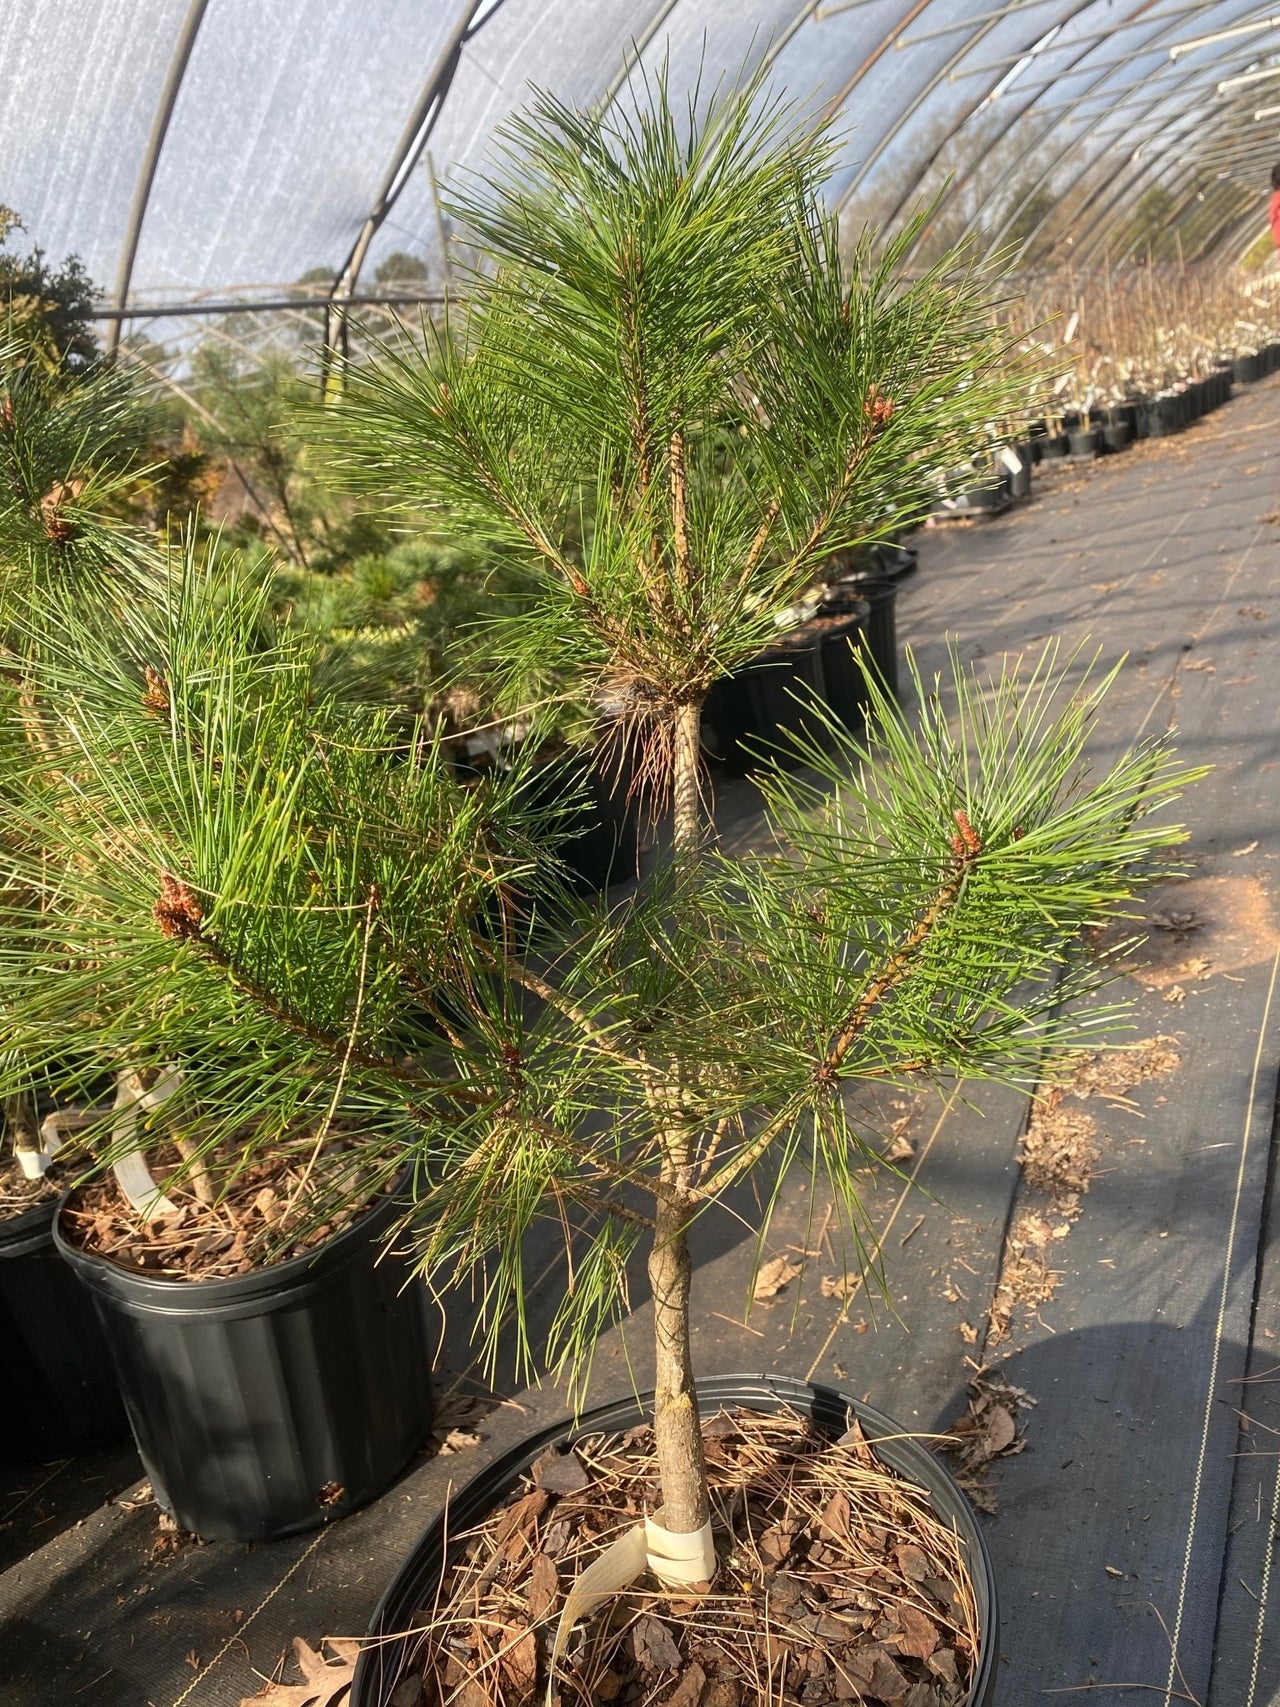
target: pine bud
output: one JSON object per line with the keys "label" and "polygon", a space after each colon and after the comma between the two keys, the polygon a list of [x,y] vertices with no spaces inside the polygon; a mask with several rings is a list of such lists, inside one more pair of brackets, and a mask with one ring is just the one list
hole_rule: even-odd
{"label": "pine bud", "polygon": [[158,716],[167,715],[171,708],[171,704],[167,686],[164,677],[150,666],[145,666],[143,673],[147,691],[141,696],[144,709]]}
{"label": "pine bud", "polygon": [[159,898],[154,906],[153,915],[163,935],[170,938],[187,941],[201,940],[203,912],[195,893],[189,885],[167,872],[162,872]]}

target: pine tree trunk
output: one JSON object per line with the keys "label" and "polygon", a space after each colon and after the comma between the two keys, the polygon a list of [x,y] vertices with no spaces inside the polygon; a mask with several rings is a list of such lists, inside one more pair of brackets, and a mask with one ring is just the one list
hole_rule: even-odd
{"label": "pine tree trunk", "polygon": [[709,1509],[700,1420],[691,1361],[689,1308],[692,1267],[687,1238],[687,1208],[667,1203],[659,1207],[648,1266],[655,1311],[656,1387],[654,1410],[654,1432],[664,1510],[663,1525],[674,1533],[695,1533],[707,1520]]}
{"label": "pine tree trunk", "polygon": [[686,858],[694,855],[703,842],[702,798],[699,783],[701,703],[695,702],[676,709],[673,733],[672,768],[673,835],[677,858]]}
{"label": "pine tree trunk", "polygon": [[[659,1201],[648,1268],[655,1309],[656,1387],[654,1413],[655,1444],[664,1506],[663,1526],[675,1533],[696,1533],[708,1519],[709,1505],[704,1456],[690,1347],[690,1297],[692,1270],[687,1231],[693,1200],[681,1195]],[[673,733],[673,836],[676,859],[694,858],[705,839],[699,783],[701,706],[695,703],[677,709]],[[687,1191],[689,1158],[687,1136],[676,1133],[668,1149],[664,1179],[679,1195]]]}

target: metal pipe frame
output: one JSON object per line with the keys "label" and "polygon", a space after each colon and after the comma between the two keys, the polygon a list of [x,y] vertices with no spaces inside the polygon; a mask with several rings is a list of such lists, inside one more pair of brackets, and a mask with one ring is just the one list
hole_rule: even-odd
{"label": "metal pipe frame", "polygon": [[[1142,140],[1141,147],[1144,153],[1152,141],[1162,136],[1170,127],[1181,123],[1183,128],[1172,141],[1180,140],[1188,125],[1186,93],[1202,81],[1216,79],[1221,69],[1221,55],[1197,66],[1187,65],[1185,75],[1179,79],[1176,88],[1162,88],[1130,122],[1141,122],[1175,94],[1183,94],[1178,107],[1156,131]],[[1112,173],[1091,191],[1083,207],[1076,211],[1076,225],[1072,233],[1074,239],[1080,239],[1078,217],[1102,197],[1106,197],[1119,177],[1134,164],[1134,155],[1118,158]],[[1073,153],[1078,153],[1089,138],[1078,136],[1067,142],[1041,175],[1040,184],[1059,171]],[[1097,163],[1095,158],[1085,162],[1062,191],[1060,199],[1071,194],[1082,178]],[[1110,211],[1132,186],[1125,184],[1104,204],[1103,215]],[[1118,102],[1122,107],[1135,94],[1142,96],[1143,86],[1134,82]],[[1034,243],[1052,217],[1051,213],[1028,235],[1027,244]],[[1096,218],[1083,234],[1086,243],[1099,223]],[[1057,241],[1050,253],[1054,253],[1063,246]],[[1199,123],[1198,116],[1193,116],[1189,123]],[[1139,175],[1148,176],[1145,167]]]}
{"label": "metal pipe frame", "polygon": [[[133,320],[188,317],[293,310],[301,313],[311,309],[324,309],[330,302],[329,296],[301,297],[295,295],[271,299],[231,299],[150,305],[102,306],[90,310],[87,317],[91,320],[120,323]],[[442,293],[393,293],[362,293],[346,300],[349,307],[421,304],[440,307],[447,300]]]}
{"label": "metal pipe frame", "polygon": [[[949,74],[971,50],[977,41],[985,38],[995,26],[994,20],[967,39],[964,44],[935,74],[907,105],[864,162],[835,202],[833,212],[837,219],[842,218],[849,203],[885,152],[929,98],[949,79]],[[921,183],[945,149],[981,103],[976,101],[949,130],[932,154],[920,168],[884,223],[886,229],[899,218],[904,208],[918,192]],[[1098,0],[1084,0],[1071,16],[1077,15]]]}
{"label": "metal pipe frame", "polygon": [[[112,299],[115,308],[123,308],[127,301],[143,225],[164,144],[186,71],[208,4],[208,0],[190,0],[169,65],[144,150],[127,220]],[[108,353],[114,352],[119,338],[118,320],[106,340]]]}
{"label": "metal pipe frame", "polygon": [[[1184,160],[1170,162],[1170,151],[1196,128],[1200,117],[1194,113],[1177,115],[1166,122],[1150,140],[1163,139],[1164,147],[1147,155],[1131,179],[1121,184],[1081,233],[1077,233],[1083,253],[1087,256],[1097,248],[1097,233],[1105,230],[1107,216],[1128,198],[1130,202],[1159,180],[1159,174],[1172,166],[1176,173],[1193,176],[1199,169],[1199,152]],[[1103,193],[1112,187],[1124,171],[1136,163],[1132,158],[1121,162],[1103,187]],[[1096,190],[1079,212],[1084,212],[1097,199]]]}
{"label": "metal pipe frame", "polygon": [[[1122,173],[1134,164],[1139,154],[1170,125],[1179,124],[1185,129],[1197,119],[1188,120],[1185,101],[1156,129],[1144,136],[1133,153],[1118,156],[1111,173],[1096,185],[1075,215],[1076,220],[1102,196],[1106,196]],[[1067,140],[1051,161],[1046,164],[1029,195],[1045,185],[1090,138],[1078,135]],[[1173,91],[1163,88],[1127,120],[1129,130],[1147,119],[1167,102]],[[1059,196],[1059,202],[1074,191],[1084,176],[1097,165],[1099,156],[1094,156],[1083,163]],[[1033,245],[1054,216],[1056,208],[1041,219],[1026,238],[1026,247]],[[993,239],[993,246],[998,243],[1021,208],[1011,211]],[[1118,104],[1122,108],[1135,95],[1141,96],[1141,85],[1131,83]],[[1199,76],[1217,77],[1217,67],[1199,68]],[[1126,186],[1122,186],[1103,211],[1107,211],[1124,195]],[[1194,83],[1194,79],[1184,79],[1184,85]],[[1079,229],[1073,229],[1073,241]]]}
{"label": "metal pipe frame", "polygon": [[[938,147],[919,170],[905,193],[899,200],[886,223],[891,224],[899,218],[911,198],[917,194],[924,179],[943,152],[986,102],[987,93],[977,100],[954,122]],[[1003,130],[992,141],[985,152],[989,155],[1016,124],[1036,107],[1033,91],[1024,91],[1029,97],[1011,115]],[[974,162],[964,172],[953,178],[944,195],[943,206],[971,181],[974,174]],[[1157,0],[1143,0],[1142,11],[1155,4]],[[1086,59],[1093,48],[1087,46],[1079,56]],[[1080,16],[1089,7],[1081,6],[1073,16]],[[926,234],[922,230],[912,253]],[[985,209],[990,199],[989,195],[981,204]],[[1066,67],[1065,71],[1070,72],[1074,67]]]}
{"label": "metal pipe frame", "polygon": [[905,50],[981,24],[999,21],[1008,16],[1028,10],[1038,5],[1046,4],[1049,0],[1015,0],[1015,2],[995,11],[971,16],[897,41],[894,46],[900,50]]}
{"label": "metal pipe frame", "polygon": [[[1096,43],[1109,41],[1127,29],[1140,27],[1140,23],[1158,23],[1175,14],[1170,13],[1158,18],[1118,22],[1107,29],[1073,37],[1061,43],[1050,42],[1033,54],[1037,58],[1088,41]],[[1027,54],[1014,54],[997,60],[985,62],[957,74],[952,80],[956,81],[991,70],[1018,64]],[[1133,57],[1140,57],[1146,48],[1139,48],[1109,63],[1111,68],[1118,68],[1129,63]],[[1180,9],[1182,14],[1203,10],[1203,6],[1190,5]],[[1262,28],[1280,27],[1280,16],[1265,23]]]}
{"label": "metal pipe frame", "polygon": [[[416,103],[405,124],[374,197],[373,204],[329,292],[326,309],[322,384],[327,384],[330,366],[335,356],[347,357],[346,304],[352,297],[371,244],[391,210],[427,144],[457,70],[464,46],[471,36],[473,21],[486,0],[466,0],[431,70]],[[486,21],[498,8],[492,4],[485,14]]]}
{"label": "metal pipe frame", "polygon": [[[1070,139],[1043,169],[1018,203],[1007,211],[1003,222],[994,234],[986,252],[989,256],[997,250],[1010,227],[1030,201],[1046,184],[1059,167],[1071,144]],[[1008,176],[1013,178],[1028,159],[1040,149],[1053,128],[1052,123],[1030,140],[1010,164]],[[1025,103],[1019,111],[1018,118],[1031,114],[1033,121],[1045,111],[1043,105],[1033,100]],[[993,188],[980,203],[975,215],[975,221],[985,215],[996,192]],[[1029,248],[1051,216],[1046,215],[1027,237],[1024,247]],[[1082,102],[1093,97],[1097,83],[1105,81],[1108,74],[1105,70],[1079,98]],[[1130,19],[1128,28],[1138,21],[1159,25],[1168,15],[1157,18]],[[964,183],[973,176],[971,167],[964,175]],[[1163,98],[1163,94],[1156,98],[1156,103]],[[1008,135],[1009,126],[1003,134]]]}

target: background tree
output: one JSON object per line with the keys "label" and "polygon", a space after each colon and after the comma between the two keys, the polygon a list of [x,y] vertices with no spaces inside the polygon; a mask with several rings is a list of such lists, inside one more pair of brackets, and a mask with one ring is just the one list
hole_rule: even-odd
{"label": "background tree", "polygon": [[4,337],[23,342],[31,356],[47,368],[63,367],[72,372],[83,372],[99,359],[100,352],[91,317],[95,299],[91,278],[78,258],[68,256],[55,269],[38,247],[21,256],[9,249],[9,239],[22,228],[19,215],[0,204],[0,308],[4,318]]}

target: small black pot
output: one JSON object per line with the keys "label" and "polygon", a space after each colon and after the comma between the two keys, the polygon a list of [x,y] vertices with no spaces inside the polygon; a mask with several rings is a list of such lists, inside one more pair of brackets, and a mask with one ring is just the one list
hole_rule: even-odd
{"label": "small black pot", "polygon": [[1180,430],[1183,423],[1178,397],[1172,393],[1146,400],[1144,407],[1144,416],[1146,424],[1146,437],[1161,438],[1171,436]]}
{"label": "small black pot", "polygon": [[0,1365],[6,1390],[0,1409],[0,1459],[37,1462],[67,1457],[89,1447],[124,1440],[129,1429],[106,1342],[91,1299],[56,1253],[52,1231],[57,1201],[52,1198],[0,1223]]}
{"label": "small black pot", "polygon": [[864,726],[867,698],[866,677],[854,647],[866,643],[871,606],[865,599],[849,600],[850,609],[830,609],[825,613],[834,620],[822,630],[821,651],[826,704],[834,717],[848,728],[860,729]]}
{"label": "small black pot", "polygon": [[556,757],[536,772],[531,782],[532,798],[539,807],[552,809],[553,824],[546,838],[547,846],[563,864],[573,887],[580,892],[601,893],[613,882],[626,881],[636,875],[641,806],[630,790],[630,778],[625,766],[612,766],[608,757],[583,750]]}
{"label": "small black pot", "polygon": [[714,684],[703,706],[702,741],[710,756],[721,759],[730,775],[744,775],[771,761],[791,769],[803,761],[797,743],[821,742],[823,722],[817,708],[825,702],[821,637],[802,633],[792,640],[769,648],[746,666]]}
{"label": "small black pot", "polygon": [[864,600],[869,607],[864,619],[865,646],[881,686],[896,698],[900,694],[896,634],[896,583],[874,575],[863,574],[843,579],[830,587],[824,599],[826,610],[840,610],[840,595]]}
{"label": "small black pot", "polygon": [[426,1294],[401,1256],[381,1253],[403,1205],[389,1195],[311,1253],[234,1278],[188,1283],[127,1270],[69,1244],[55,1220],[56,1248],[91,1294],[111,1348],[130,1423],[158,1502],[183,1529],[216,1540],[261,1541],[309,1530],[351,1511],[383,1492],[427,1436],[433,1415]]}
{"label": "small black pot", "polygon": [[1123,424],[1128,428],[1130,441],[1138,437],[1139,408],[1136,402],[1128,401],[1115,405],[1110,412],[1110,425]]}
{"label": "small black pot", "polygon": [[[486,1468],[452,1495],[447,1512],[432,1523],[398,1572],[375,1612],[368,1640],[357,1661],[348,1707],[388,1707],[396,1687],[410,1673],[415,1637],[409,1632],[415,1615],[430,1603],[455,1549],[447,1546],[447,1536],[460,1534],[492,1512],[547,1447],[598,1432],[620,1432],[650,1420],[652,1393],[639,1400],[625,1399],[586,1412],[574,1423],[567,1419],[537,1433]],[[998,1617],[995,1580],[985,1542],[968,1502],[938,1459],[881,1413],[840,1392],[789,1377],[770,1375],[725,1375],[697,1382],[700,1405],[707,1416],[722,1407],[743,1407],[773,1414],[788,1408],[808,1415],[816,1426],[837,1439],[856,1417],[881,1461],[926,1491],[939,1519],[954,1526],[965,1547],[976,1600],[981,1640],[978,1671],[965,1707],[991,1707],[998,1664]]]}
{"label": "small black pot", "polygon": [[1232,370],[1234,383],[1247,384],[1256,382],[1262,375],[1262,361],[1259,354],[1237,355],[1234,361]]}
{"label": "small black pot", "polygon": [[902,579],[918,570],[919,553],[915,548],[888,541],[880,541],[871,548],[872,573],[893,580]]}
{"label": "small black pot", "polygon": [[1131,429],[1126,421],[1112,421],[1101,428],[1102,443],[1107,452],[1113,454],[1127,448],[1131,441]]}
{"label": "small black pot", "polygon": [[1030,441],[1016,443],[1010,447],[1020,464],[1017,471],[1007,470],[1010,496],[1016,500],[1030,499],[1032,492],[1032,470],[1037,459]]}
{"label": "small black pot", "polygon": [[1085,459],[1097,457],[1100,450],[1101,434],[1098,428],[1091,427],[1072,429],[1068,434],[1071,457]]}
{"label": "small black pot", "polygon": [[960,511],[982,514],[996,514],[1005,509],[1010,501],[1009,483],[1005,472],[1001,470],[990,478],[961,492],[956,499],[955,508]]}
{"label": "small black pot", "polygon": [[1070,453],[1070,437],[1066,431],[1060,433],[1047,435],[1040,443],[1040,461],[1044,461],[1065,459]]}

